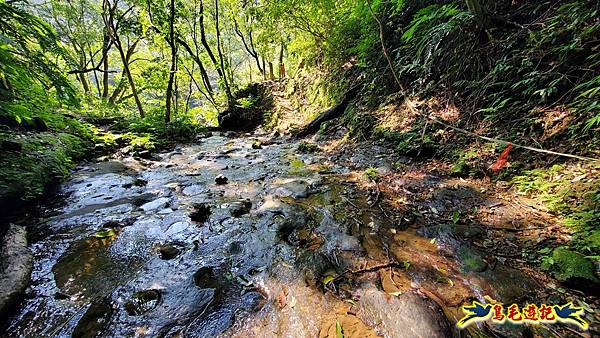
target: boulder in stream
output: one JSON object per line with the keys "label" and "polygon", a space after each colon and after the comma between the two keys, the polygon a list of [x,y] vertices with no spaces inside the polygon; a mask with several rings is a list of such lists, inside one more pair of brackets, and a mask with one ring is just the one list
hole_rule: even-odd
{"label": "boulder in stream", "polygon": [[393,296],[373,288],[364,291],[360,299],[358,315],[363,321],[373,324],[378,332],[386,337],[406,338],[419,337],[437,338],[448,337],[452,336],[450,325],[442,310],[439,305],[430,299],[418,294],[414,292],[409,292],[403,293],[398,296]]}
{"label": "boulder in stream", "polygon": [[11,225],[6,234],[3,240],[0,256],[0,313],[3,313],[16,302],[27,286],[31,275],[33,260],[32,254],[27,245],[26,230],[23,226]]}

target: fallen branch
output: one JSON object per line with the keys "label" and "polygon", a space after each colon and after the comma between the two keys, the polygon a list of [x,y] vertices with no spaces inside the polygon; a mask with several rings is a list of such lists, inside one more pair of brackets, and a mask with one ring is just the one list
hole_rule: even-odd
{"label": "fallen branch", "polygon": [[377,271],[381,269],[394,267],[397,268],[402,269],[406,267],[403,264],[395,262],[390,262],[388,263],[380,264],[369,267],[366,267],[362,269],[354,270],[347,269],[346,271],[335,276],[330,282],[335,282],[339,280],[344,276],[348,274],[350,274],[354,275]]}
{"label": "fallen branch", "polygon": [[342,115],[346,109],[348,105],[356,96],[359,90],[359,85],[355,85],[344,94],[342,99],[339,103],[320,114],[319,116],[307,125],[300,131],[294,136],[299,137],[303,137],[312,134],[316,133],[319,129],[322,123],[333,119],[338,117]]}

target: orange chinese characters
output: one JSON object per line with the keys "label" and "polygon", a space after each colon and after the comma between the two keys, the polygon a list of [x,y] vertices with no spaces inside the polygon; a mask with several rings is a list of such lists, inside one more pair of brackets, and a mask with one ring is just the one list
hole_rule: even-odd
{"label": "orange chinese characters", "polygon": [[508,308],[508,312],[507,316],[510,321],[515,322],[519,322],[523,321],[523,317],[521,313],[517,304],[513,304]]}
{"label": "orange chinese characters", "polygon": [[553,322],[557,319],[554,313],[554,309],[550,306],[545,305],[547,304],[542,304],[539,308],[539,317],[540,321],[546,321]]}
{"label": "orange chinese characters", "polygon": [[534,304],[528,304],[528,306],[524,308],[522,312],[525,321],[531,321],[535,322],[538,321],[538,309],[536,305]]}
{"label": "orange chinese characters", "polygon": [[496,322],[502,322],[505,320],[505,316],[503,313],[503,306],[499,304],[497,304],[493,306],[493,313],[492,320]]}

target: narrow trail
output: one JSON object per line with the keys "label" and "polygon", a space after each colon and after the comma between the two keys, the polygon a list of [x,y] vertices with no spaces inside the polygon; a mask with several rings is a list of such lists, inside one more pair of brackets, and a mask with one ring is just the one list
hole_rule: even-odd
{"label": "narrow trail", "polygon": [[[429,172],[419,174],[412,172],[379,184],[366,180],[356,167],[374,166],[389,174],[393,169],[393,158],[377,147],[355,148],[352,153],[324,151],[301,153],[297,141],[272,137],[259,131],[251,134],[213,133],[149,159],[127,157],[110,159],[79,167],[59,191],[64,201],[45,212],[45,218],[29,227],[35,260],[30,288],[16,315],[4,322],[8,336],[43,337],[212,337],[336,337],[336,323],[340,323],[346,337],[375,337],[522,336],[526,326],[474,326],[461,332],[454,328],[463,302],[488,297],[509,302],[540,300],[546,289],[506,259],[491,259],[468,239],[481,233],[476,227],[428,222],[430,217],[457,209],[466,214],[472,203],[499,215],[514,216],[513,206],[485,198],[477,187],[456,179],[442,179]],[[402,208],[402,199],[426,193],[416,210]],[[394,192],[396,200],[386,199]]]}

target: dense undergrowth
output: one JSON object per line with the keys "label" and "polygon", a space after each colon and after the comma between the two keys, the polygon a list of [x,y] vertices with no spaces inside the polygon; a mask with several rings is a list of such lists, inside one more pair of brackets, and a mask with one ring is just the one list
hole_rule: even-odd
{"label": "dense undergrowth", "polygon": [[[324,81],[325,91],[339,97],[343,87],[360,79],[363,88],[354,105],[347,109],[343,120],[354,137],[379,139],[395,148],[399,154],[421,158],[438,158],[453,163],[451,174],[464,177],[488,177],[513,183],[517,192],[538,201],[541,207],[558,216],[559,222],[570,230],[573,239],[555,243],[536,255],[544,268],[553,271],[558,278],[574,273],[571,268],[588,264],[590,259],[597,260],[600,253],[598,221],[600,216],[597,163],[574,160],[516,148],[511,151],[508,166],[496,174],[489,169],[506,145],[481,140],[430,121],[406,108],[382,49],[376,15],[383,23],[383,41],[395,71],[419,111],[455,126],[480,134],[534,147],[598,158],[600,139],[600,4],[594,0],[561,1],[480,1],[486,10],[483,22],[470,12],[463,1],[433,0],[396,0],[390,1],[359,2],[348,10],[329,38],[324,58],[329,70],[322,78],[344,75],[345,81]],[[589,271],[585,278],[598,280]]]}

